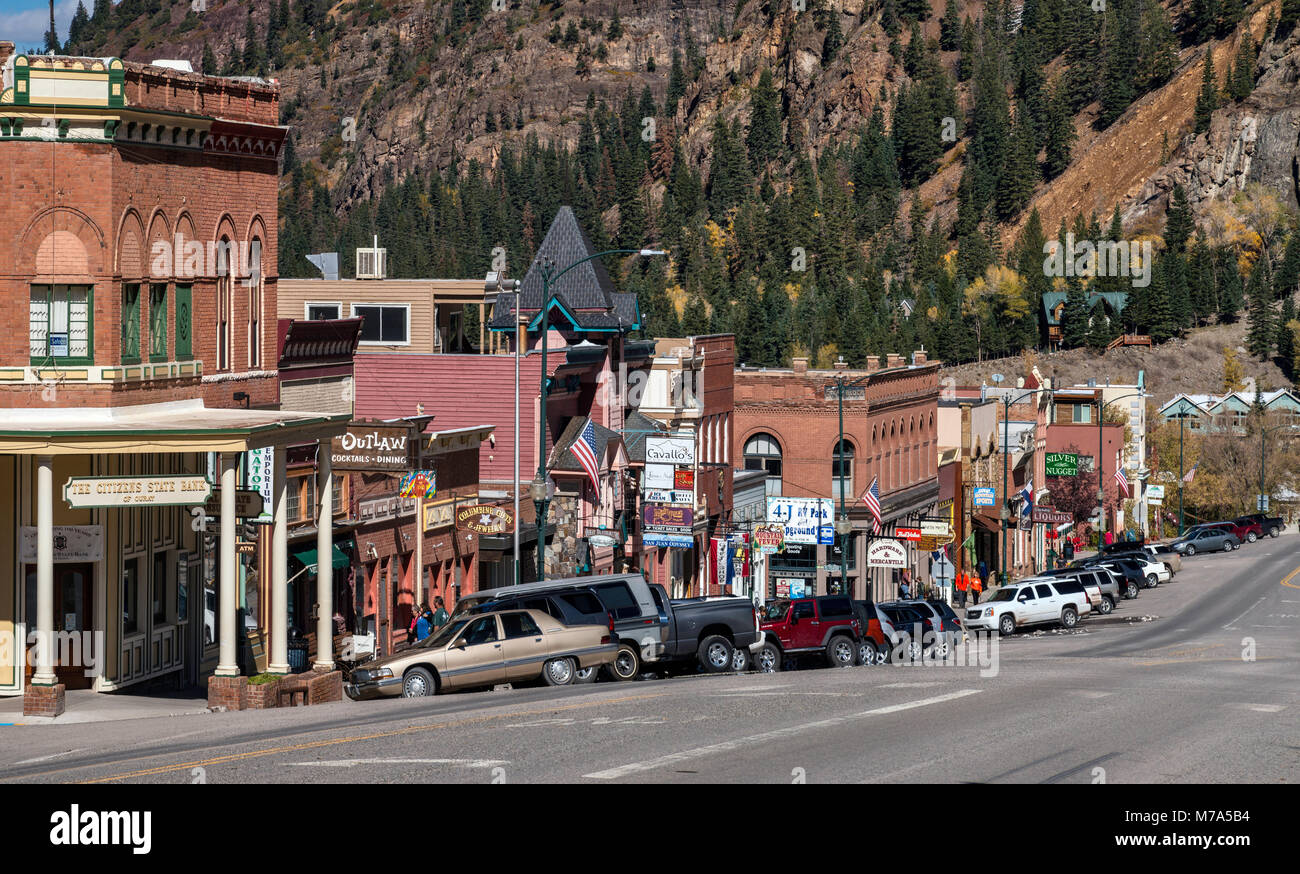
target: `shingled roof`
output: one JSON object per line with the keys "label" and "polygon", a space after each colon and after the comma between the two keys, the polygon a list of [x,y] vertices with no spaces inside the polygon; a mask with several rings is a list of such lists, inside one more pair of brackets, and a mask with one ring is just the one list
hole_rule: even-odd
{"label": "shingled roof", "polygon": [[[550,286],[558,304],[580,330],[590,330],[626,332],[639,328],[640,316],[635,294],[617,292],[601,259],[593,259],[571,269]],[[518,294],[506,293],[500,294],[489,327],[494,330],[513,330],[516,302],[524,315],[538,314],[544,302],[543,279],[536,259],[548,258],[561,270],[597,252],[580,226],[571,207],[562,205],[552,222],[520,287]]]}
{"label": "shingled roof", "polygon": [[[574,416],[569,422],[559,438],[554,445],[546,467],[550,470],[582,472],[583,468],[570,449],[585,428],[590,417]],[[618,433],[593,422],[596,440],[595,453],[598,463],[603,466],[606,456],[607,449],[611,441],[617,442],[621,439]]]}

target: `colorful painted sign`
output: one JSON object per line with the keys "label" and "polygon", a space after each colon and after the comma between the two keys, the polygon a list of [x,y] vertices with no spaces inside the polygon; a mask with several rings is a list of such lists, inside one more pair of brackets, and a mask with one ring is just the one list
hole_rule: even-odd
{"label": "colorful painted sign", "polygon": [[512,513],[507,509],[490,505],[474,505],[458,509],[456,516],[456,527],[460,530],[466,530],[485,535],[495,535],[513,531],[514,521]]}
{"label": "colorful painted sign", "polygon": [[399,496],[403,498],[432,498],[436,493],[436,470],[416,470],[408,473],[403,476],[399,485]]}
{"label": "colorful painted sign", "polygon": [[918,528],[902,527],[895,527],[895,536],[901,539],[909,541],[919,541],[922,536],[922,529]]}
{"label": "colorful painted sign", "polygon": [[991,487],[978,487],[974,489],[974,506],[986,506],[990,507],[995,506],[995,489]]}
{"label": "colorful painted sign", "polygon": [[[832,499],[808,498],[767,497],[767,522],[783,524],[785,528],[784,537],[786,542],[815,544],[833,542],[833,503]],[[831,534],[831,540],[824,537],[827,531]]]}
{"label": "colorful painted sign", "polygon": [[645,504],[643,512],[643,520],[646,526],[667,529],[680,529],[684,532],[689,532],[693,521],[693,509],[689,507],[657,504]]}
{"label": "colorful painted sign", "polygon": [[676,468],[674,472],[674,489],[679,490],[694,491],[695,472],[691,469]]}

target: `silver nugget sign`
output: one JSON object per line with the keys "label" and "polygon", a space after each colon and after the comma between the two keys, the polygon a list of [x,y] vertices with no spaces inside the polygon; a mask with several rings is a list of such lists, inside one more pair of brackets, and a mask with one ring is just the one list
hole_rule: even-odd
{"label": "silver nugget sign", "polygon": [[344,434],[331,440],[331,463],[334,470],[373,472],[407,472],[409,457],[408,443],[410,432],[406,427],[351,425]]}

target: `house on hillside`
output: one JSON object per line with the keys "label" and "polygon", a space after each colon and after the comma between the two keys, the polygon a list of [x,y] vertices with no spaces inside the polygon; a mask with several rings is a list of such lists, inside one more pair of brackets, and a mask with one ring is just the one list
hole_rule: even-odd
{"label": "house on hillside", "polygon": [[[1236,433],[1244,433],[1247,419],[1256,401],[1256,394],[1244,391],[1238,391],[1220,395],[1198,394],[1179,394],[1159,408],[1158,414],[1162,422],[1184,420],[1187,430],[1201,433],[1231,429]],[[1280,389],[1259,393],[1258,397],[1266,412],[1293,426],[1300,426],[1300,395],[1290,390]]]}
{"label": "house on hillside", "polygon": [[[1050,351],[1059,350],[1062,339],[1062,319],[1066,305],[1067,293],[1054,291],[1043,294],[1042,302],[1042,317]],[[1124,311],[1128,301],[1127,292],[1103,292],[1093,291],[1088,293],[1089,325],[1100,315],[1105,315],[1111,322]]]}

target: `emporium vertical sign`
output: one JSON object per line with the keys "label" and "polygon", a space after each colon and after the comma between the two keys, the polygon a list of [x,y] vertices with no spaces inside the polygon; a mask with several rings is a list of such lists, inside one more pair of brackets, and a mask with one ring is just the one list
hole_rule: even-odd
{"label": "emporium vertical sign", "polygon": [[273,481],[274,447],[265,447],[260,449],[250,450],[247,454],[246,484],[249,489],[257,491],[262,496],[263,506],[261,513],[246,520],[252,522],[271,522],[274,518],[269,510],[273,505]]}

